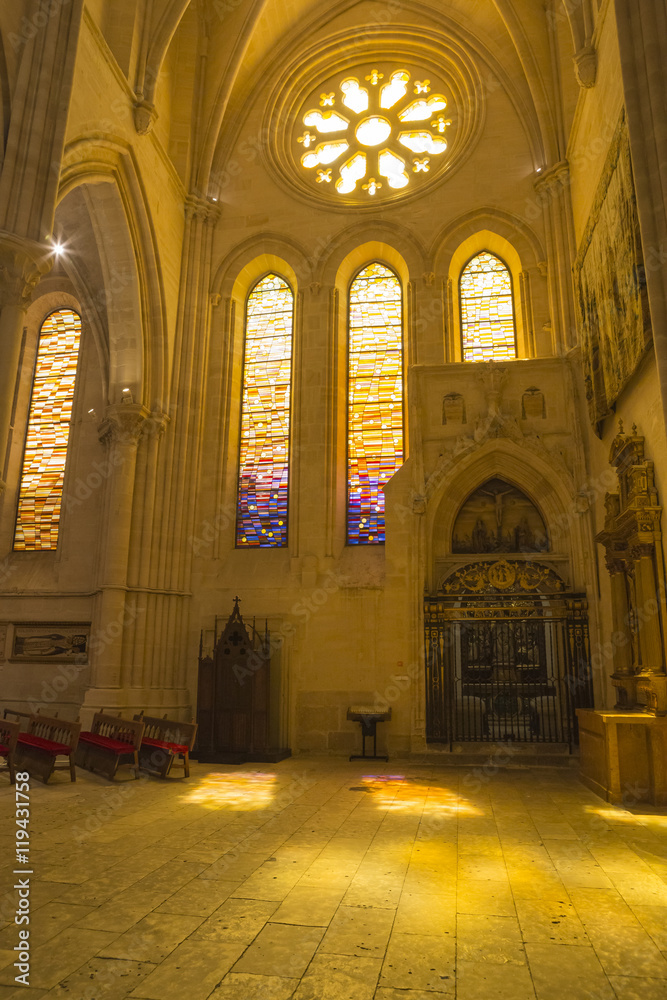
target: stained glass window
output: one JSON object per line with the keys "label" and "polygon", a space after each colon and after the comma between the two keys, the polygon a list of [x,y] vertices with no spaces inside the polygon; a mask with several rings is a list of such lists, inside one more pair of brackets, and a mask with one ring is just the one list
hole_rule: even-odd
{"label": "stained glass window", "polygon": [[401,286],[394,272],[377,261],[360,271],[350,288],[349,323],[348,450],[348,495],[347,532],[348,544],[376,544],[385,542],[385,509],[383,487],[403,462],[403,402],[402,307]]}
{"label": "stained glass window", "polygon": [[460,277],[460,290],[463,361],[484,361],[516,358],[514,314],[511,275],[505,264],[497,257],[486,251],[474,257],[465,267]]}
{"label": "stained glass window", "polygon": [[287,528],[291,373],[293,320],[293,294],[287,283],[275,274],[269,274],[256,285],[248,297],[246,312],[239,481],[237,507],[237,545],[243,547],[281,547],[287,545]]}
{"label": "stained glass window", "polygon": [[52,550],[57,546],[59,530],[63,488],[81,332],[81,318],[70,309],[61,309],[48,316],[41,328],[38,345],[19,495],[14,547],[18,551]]}

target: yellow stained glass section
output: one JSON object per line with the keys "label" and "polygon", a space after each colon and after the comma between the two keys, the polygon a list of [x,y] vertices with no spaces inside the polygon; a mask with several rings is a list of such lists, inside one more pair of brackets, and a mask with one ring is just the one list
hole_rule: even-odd
{"label": "yellow stained glass section", "polygon": [[63,489],[81,333],[81,318],[71,310],[63,309],[51,314],[43,323],[39,338],[19,496],[14,545],[15,551],[55,550],[58,540]]}
{"label": "yellow stained glass section", "polygon": [[239,483],[237,502],[237,545],[241,547],[284,547],[287,543],[287,523],[293,311],[293,294],[287,283],[275,274],[269,274],[258,283],[248,297],[246,317]]}
{"label": "yellow stained glass section", "polygon": [[385,509],[383,487],[403,462],[403,369],[402,346],[402,300],[400,282],[388,267],[376,262],[363,269],[350,286],[349,321],[348,447],[348,495],[347,528],[348,544],[379,544],[385,541]]}
{"label": "yellow stained glass section", "polygon": [[500,259],[488,252],[483,252],[474,257],[465,267],[460,277],[460,292],[463,361],[482,361],[511,359],[516,357],[515,324],[511,277],[509,270]]}

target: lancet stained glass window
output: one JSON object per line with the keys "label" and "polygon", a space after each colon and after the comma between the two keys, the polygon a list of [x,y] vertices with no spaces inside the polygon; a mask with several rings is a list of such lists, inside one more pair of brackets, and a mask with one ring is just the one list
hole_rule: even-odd
{"label": "lancet stained glass window", "polygon": [[290,408],[293,315],[293,294],[288,284],[275,274],[269,274],[257,283],[248,297],[246,311],[239,482],[237,508],[237,545],[241,547],[281,547],[287,544]]}
{"label": "lancet stained glass window", "polygon": [[400,283],[392,270],[375,261],[362,270],[351,284],[349,310],[348,456],[348,495],[347,532],[348,544],[376,544],[385,542],[385,508],[383,487],[403,462],[403,370],[402,347],[402,300]]}
{"label": "lancet stained glass window", "polygon": [[462,340],[464,361],[484,361],[516,358],[516,350],[514,312],[511,276],[507,267],[499,258],[486,251],[474,257],[462,271],[460,282]]}
{"label": "lancet stained glass window", "polygon": [[69,309],[61,309],[49,315],[42,325],[39,338],[19,496],[14,543],[14,550],[21,551],[51,550],[57,548],[63,488],[81,333],[81,317]]}

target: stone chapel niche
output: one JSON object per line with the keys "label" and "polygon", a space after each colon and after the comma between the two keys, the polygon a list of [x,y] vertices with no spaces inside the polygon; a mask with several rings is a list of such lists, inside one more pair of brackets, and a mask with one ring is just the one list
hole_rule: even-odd
{"label": "stone chapel niche", "polygon": [[453,530],[452,552],[462,554],[540,552],[548,551],[549,543],[545,523],[538,509],[522,491],[500,478],[493,478],[477,488],[463,505],[457,517]]}

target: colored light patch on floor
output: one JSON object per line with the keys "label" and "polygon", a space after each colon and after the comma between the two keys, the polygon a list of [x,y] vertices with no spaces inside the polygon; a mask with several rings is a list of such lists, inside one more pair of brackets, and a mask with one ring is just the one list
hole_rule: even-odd
{"label": "colored light patch on floor", "polygon": [[375,797],[378,808],[393,811],[418,812],[422,814],[435,813],[439,815],[451,814],[477,816],[481,815],[481,811],[466,799],[450,789],[432,785],[402,776],[369,775],[362,778],[362,784],[366,791],[372,793]]}
{"label": "colored light patch on floor", "polygon": [[276,788],[276,775],[262,772],[236,772],[232,774],[209,773],[184,797],[185,802],[202,804],[214,808],[226,807],[236,810],[246,811],[263,809],[271,803],[274,797]]}

